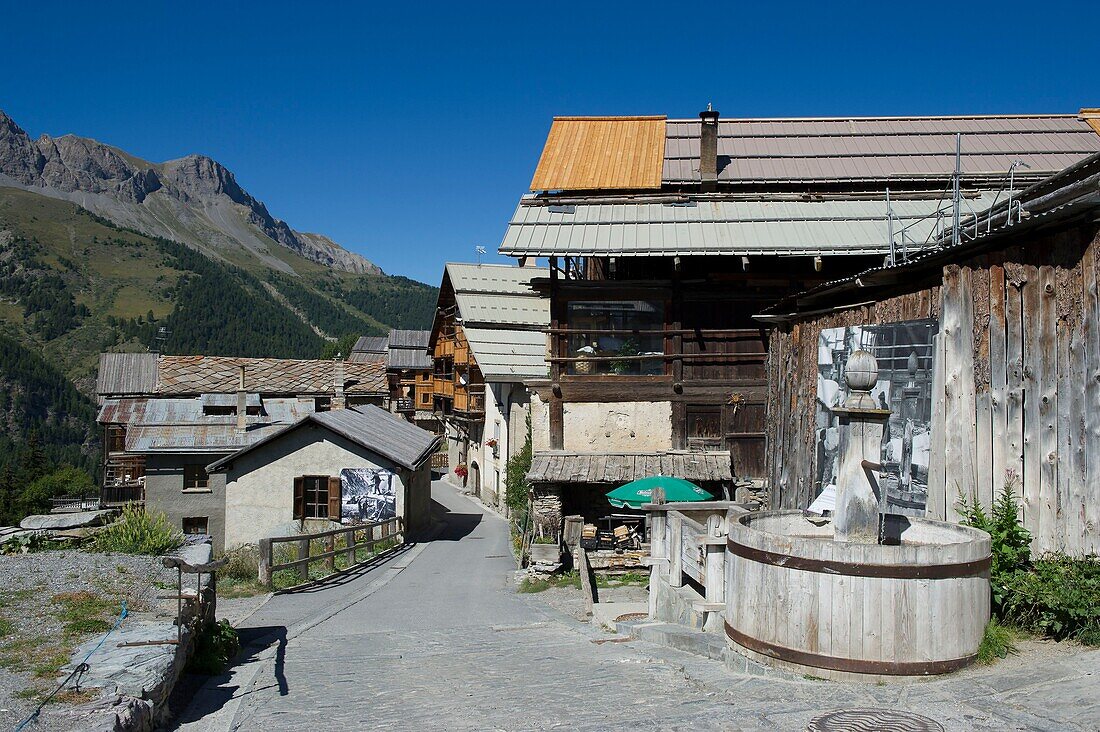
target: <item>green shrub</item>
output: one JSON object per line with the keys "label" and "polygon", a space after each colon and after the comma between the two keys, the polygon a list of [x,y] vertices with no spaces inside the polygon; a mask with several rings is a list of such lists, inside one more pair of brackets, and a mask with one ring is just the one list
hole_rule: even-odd
{"label": "green shrub", "polygon": [[964,518],[962,523],[986,532],[991,535],[991,563],[990,578],[994,610],[1001,612],[1007,599],[1009,584],[1016,573],[1027,569],[1030,564],[1030,549],[1031,535],[1018,521],[1020,508],[1013,491],[1013,486],[1016,482],[1014,473],[1009,473],[999,496],[992,508],[991,514],[987,514],[976,499],[968,501],[960,495],[959,510]]}
{"label": "green shrub", "polygon": [[532,464],[533,454],[530,413],[526,420],[527,433],[524,445],[516,454],[507,460],[505,485],[506,489],[506,504],[509,510],[509,514],[515,522],[522,525],[525,519],[529,497],[530,486],[526,478]]}
{"label": "green shrub", "polygon": [[258,580],[258,565],[259,557],[258,546],[245,544],[226,551],[223,556],[227,561],[217,573],[218,580],[242,581]]}
{"label": "green shrub", "polygon": [[1072,638],[1090,645],[1100,645],[1100,559],[1093,557],[1079,559],[1052,552],[1037,559],[1028,571],[1017,571],[1006,580],[1006,593],[1002,608],[1002,615],[1024,629],[1057,639]]}
{"label": "green shrub", "polygon": [[1019,524],[1019,505],[1013,494],[1014,474],[1009,473],[1001,493],[989,515],[976,502],[960,498],[959,505],[965,524],[985,531],[991,535],[991,562],[990,579],[994,613],[1002,623],[1030,632],[1058,639],[1072,638],[1089,645],[1100,645],[1100,557],[1073,558],[1061,553],[1048,553],[1032,561],[1030,549],[1031,534]]}
{"label": "green shrub", "polygon": [[120,520],[106,527],[96,535],[92,545],[95,551],[147,555],[160,555],[173,551],[183,543],[182,532],[170,525],[164,513],[150,513],[128,504],[123,510]]}
{"label": "green shrub", "polygon": [[226,619],[216,622],[202,622],[196,635],[194,652],[188,663],[187,672],[204,675],[217,675],[222,673],[240,650],[238,635]]}

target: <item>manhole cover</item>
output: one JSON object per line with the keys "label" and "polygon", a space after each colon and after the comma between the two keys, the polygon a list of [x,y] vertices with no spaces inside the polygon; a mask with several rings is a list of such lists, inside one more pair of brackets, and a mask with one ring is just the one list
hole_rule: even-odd
{"label": "manhole cover", "polygon": [[625,622],[644,619],[648,619],[648,613],[626,613],[615,618],[615,622]]}
{"label": "manhole cover", "polygon": [[836,711],[824,714],[812,719],[805,732],[944,732],[943,726],[933,720],[923,716],[907,712],[883,709],[856,709]]}

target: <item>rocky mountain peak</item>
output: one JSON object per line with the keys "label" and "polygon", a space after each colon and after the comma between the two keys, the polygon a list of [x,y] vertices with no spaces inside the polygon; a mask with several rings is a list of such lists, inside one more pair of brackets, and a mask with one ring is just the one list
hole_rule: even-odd
{"label": "rocky mountain peak", "polygon": [[[125,227],[194,245],[204,243],[214,248],[225,247],[227,240],[260,255],[272,240],[308,259],[338,269],[359,273],[382,273],[377,266],[322,236],[301,234],[270,214],[265,205],[241,187],[230,169],[206,155],[193,154],[155,166],[95,140],[68,134],[56,138],[43,134],[35,141],[0,109],[0,185],[18,185],[46,195],[72,200]],[[157,194],[158,206],[155,212],[148,209],[151,195]],[[239,207],[230,217],[213,213],[220,208],[226,210]],[[174,212],[175,222],[166,221],[166,208]],[[285,269],[286,265],[271,259],[270,265]],[[94,198],[79,194],[98,194]]]}

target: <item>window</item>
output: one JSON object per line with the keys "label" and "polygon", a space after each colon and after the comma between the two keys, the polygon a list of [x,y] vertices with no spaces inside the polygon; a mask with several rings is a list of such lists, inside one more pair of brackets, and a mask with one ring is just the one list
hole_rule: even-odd
{"label": "window", "polygon": [[208,517],[186,517],[182,519],[182,530],[185,535],[204,535],[208,534]]}
{"label": "window", "polygon": [[325,412],[331,409],[331,397],[316,397],[314,400],[314,412]]}
{"label": "window", "polygon": [[125,449],[125,441],[126,431],[124,426],[118,425],[111,425],[106,428],[107,452],[123,452]]}
{"label": "window", "polygon": [[664,374],[664,304],[659,301],[624,301],[572,302],[568,303],[568,325],[571,331],[568,342],[568,352],[559,355],[581,360],[568,362],[568,374],[659,375]]}
{"label": "window", "polygon": [[203,415],[212,416],[228,416],[237,414],[237,409],[236,405],[223,405],[208,404],[203,407]]}
{"label": "window", "polygon": [[422,391],[420,394],[420,403],[422,406],[426,406],[430,407],[432,403],[432,399],[433,395],[431,391]]}
{"label": "window", "polygon": [[209,490],[209,477],[203,465],[184,465],[184,484],[183,488],[185,491],[194,490]]}
{"label": "window", "polygon": [[294,479],[294,519],[329,518],[335,521],[340,521],[341,482],[339,477],[321,476],[303,476]]}

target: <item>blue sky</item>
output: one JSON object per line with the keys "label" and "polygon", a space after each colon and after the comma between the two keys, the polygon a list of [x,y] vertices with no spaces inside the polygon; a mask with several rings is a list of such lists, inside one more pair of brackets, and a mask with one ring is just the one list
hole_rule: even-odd
{"label": "blue sky", "polygon": [[1100,4],[1094,3],[674,3],[419,3],[332,5],[293,3],[5,3],[0,12],[0,106],[32,135],[85,134],[156,162],[200,151],[228,165],[245,188],[298,230],[322,232],[392,272],[436,284],[446,260],[473,260],[477,244],[494,252],[519,196],[526,190],[553,114],[696,114],[709,100],[725,116],[797,116],[1047,112],[1075,112],[1080,106],[1100,106],[1100,88],[1095,75]]}

